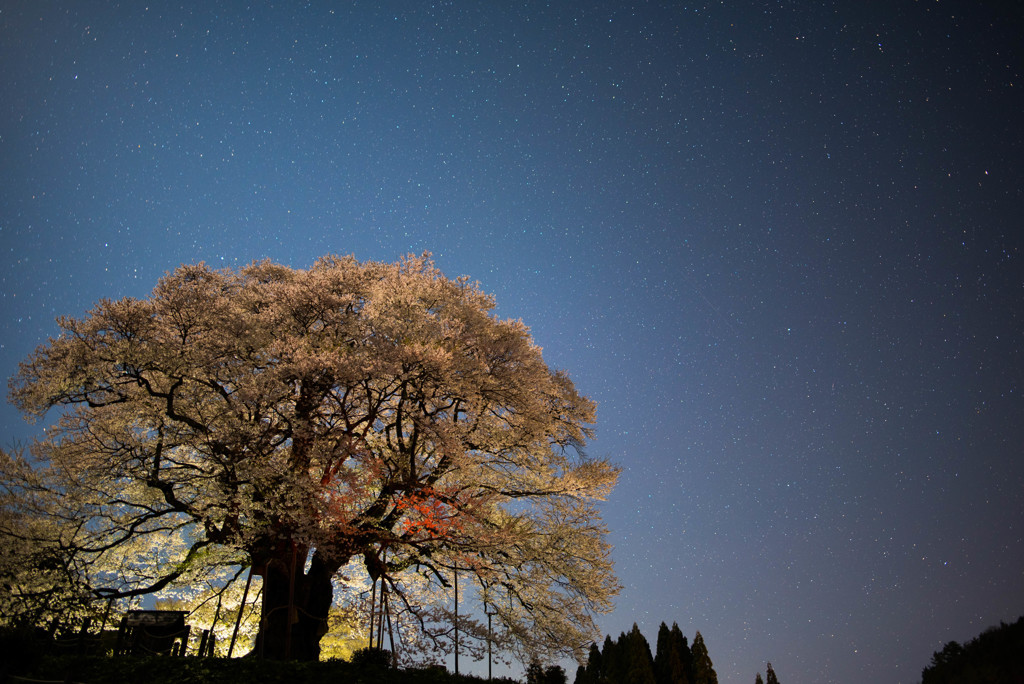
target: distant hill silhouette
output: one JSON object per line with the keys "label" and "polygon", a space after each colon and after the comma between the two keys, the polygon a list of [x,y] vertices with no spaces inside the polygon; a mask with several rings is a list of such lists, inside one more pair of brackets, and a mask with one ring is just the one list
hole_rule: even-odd
{"label": "distant hill silhouette", "polygon": [[922,684],[1024,684],[1024,616],[1011,624],[1002,623],[997,627],[990,628],[963,646],[952,640],[940,651],[934,652],[930,665],[922,670]]}

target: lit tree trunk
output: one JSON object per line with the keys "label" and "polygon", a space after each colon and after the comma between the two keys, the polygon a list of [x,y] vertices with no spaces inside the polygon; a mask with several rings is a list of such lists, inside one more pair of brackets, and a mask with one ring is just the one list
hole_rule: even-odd
{"label": "lit tree trunk", "polygon": [[263,591],[261,621],[253,655],[273,660],[289,660],[314,661],[319,659],[321,638],[327,633],[328,613],[333,601],[333,590],[331,578],[341,564],[327,563],[320,554],[314,553],[308,572],[304,570],[307,549],[296,547],[294,553],[290,544],[284,544],[267,555],[265,561],[256,565],[256,574],[263,575]]}

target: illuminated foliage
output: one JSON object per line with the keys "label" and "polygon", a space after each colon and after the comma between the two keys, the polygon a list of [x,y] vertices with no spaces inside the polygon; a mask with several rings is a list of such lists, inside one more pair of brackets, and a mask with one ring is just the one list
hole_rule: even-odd
{"label": "illuminated foliage", "polygon": [[261,261],[237,271],[185,265],[162,279],[149,298],[102,301],[82,319],[60,318],[61,334],[30,355],[11,384],[11,400],[32,419],[60,415],[31,450],[35,468],[8,458],[5,475],[12,512],[29,500],[65,564],[65,574],[100,598],[127,598],[194,585],[248,567],[261,580],[262,626],[255,643],[267,657],[316,659],[341,569],[358,560],[372,584],[385,583],[411,622],[426,630],[430,612],[446,604],[456,567],[462,579],[486,593],[504,637],[523,655],[571,654],[579,658],[594,635],[593,613],[608,610],[618,589],[595,503],[612,489],[617,469],[583,454],[595,409],[563,372],[549,370],[523,323],[493,317],[494,301],[466,279],[448,280],[425,255],[390,264],[327,256],[305,271]]}

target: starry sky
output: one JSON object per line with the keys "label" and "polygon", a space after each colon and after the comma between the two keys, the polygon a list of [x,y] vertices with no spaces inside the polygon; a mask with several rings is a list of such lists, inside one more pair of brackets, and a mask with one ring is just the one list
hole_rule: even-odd
{"label": "starry sky", "polygon": [[[469,275],[497,298],[499,316],[524,319],[552,366],[564,369],[600,407],[592,455],[609,457],[625,469],[604,511],[623,592],[600,628],[614,637],[636,622],[653,643],[661,620],[703,635],[722,684],[750,683],[768,660],[785,684],[918,681],[934,650],[1024,614],[1024,171],[1024,13],[1012,3],[891,0],[887,2],[430,2],[426,0],[195,3],[4,0],[0,6],[0,368],[4,376],[56,330],[56,315],[81,315],[101,297],[146,296],[164,272],[197,261],[234,268],[263,257],[301,268],[328,252],[386,261],[429,250],[447,276]],[[0,440],[8,447],[37,433],[7,404],[0,408]]]}

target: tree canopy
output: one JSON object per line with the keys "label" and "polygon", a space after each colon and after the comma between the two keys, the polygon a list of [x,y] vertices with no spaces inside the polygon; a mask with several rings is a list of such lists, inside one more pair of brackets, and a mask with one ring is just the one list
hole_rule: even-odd
{"label": "tree canopy", "polygon": [[929,665],[922,670],[921,684],[946,684],[968,682],[1019,682],[1024,680],[1024,660],[1020,657],[1024,650],[1024,616],[1009,624],[1003,622],[984,631],[978,636],[962,645],[955,641],[948,642],[940,651],[934,652]]}
{"label": "tree canopy", "polygon": [[692,661],[692,675],[689,680],[693,684],[717,684],[717,675],[714,669],[701,633],[697,631],[690,649]]}
{"label": "tree canopy", "polygon": [[607,635],[601,649],[595,644],[591,645],[586,665],[578,668],[574,684],[633,684],[639,682],[649,682],[653,684],[690,684],[694,682],[717,682],[711,662],[699,631],[694,640],[694,651],[676,623],[670,630],[665,623],[661,623],[657,638],[655,654],[652,659],[650,645],[635,623],[629,633],[621,633],[615,642]]}
{"label": "tree canopy", "polygon": [[25,457],[4,454],[1,533],[54,576],[8,582],[0,610],[7,621],[31,615],[47,591],[87,603],[90,598],[127,598],[191,584],[228,567],[237,581],[246,566],[262,580],[262,621],[257,645],[266,657],[316,659],[339,575],[355,562],[426,629],[428,608],[410,590],[425,585],[445,592],[457,568],[460,582],[473,581],[508,638],[522,653],[542,657],[567,653],[580,659],[596,634],[592,614],[609,610],[618,589],[596,503],[611,490],[619,473],[612,464],[585,455],[596,409],[563,372],[549,369],[523,322],[493,316],[494,300],[466,278],[446,279],[426,255],[390,264],[327,256],[305,271],[263,260],[238,270],[215,270],[203,264],[181,267],[161,279],[148,299],[101,300],[84,318],[59,318],[61,333],[31,354],[10,383],[10,399],[31,419],[53,420]]}

